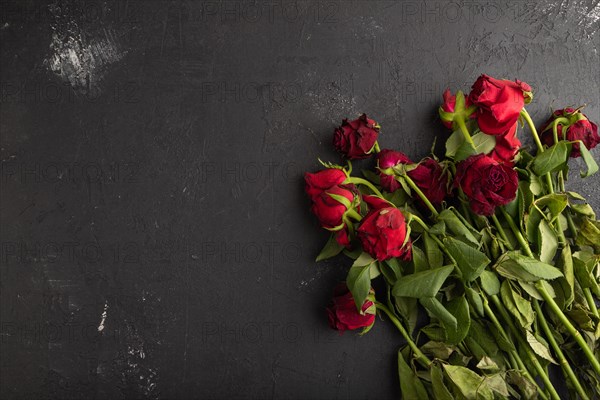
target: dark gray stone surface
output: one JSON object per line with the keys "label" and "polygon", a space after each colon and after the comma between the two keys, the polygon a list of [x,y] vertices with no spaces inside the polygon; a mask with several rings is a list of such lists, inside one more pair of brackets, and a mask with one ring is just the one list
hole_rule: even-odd
{"label": "dark gray stone surface", "polygon": [[[0,115],[2,175],[1,206],[1,398],[113,399],[118,398],[352,398],[398,398],[394,353],[402,340],[387,322],[378,321],[370,334],[361,338],[351,333],[339,336],[328,328],[324,312],[333,284],[345,277],[347,265],[338,260],[316,264],[313,260],[326,237],[310,214],[303,192],[302,172],[319,168],[316,159],[339,160],[330,148],[332,128],[344,118],[366,112],[382,124],[381,146],[401,149],[416,159],[427,154],[435,136],[447,135],[435,113],[445,87],[467,90],[480,73],[526,81],[534,87],[535,99],[529,109],[537,122],[545,119],[551,107],[586,104],[590,119],[599,121],[600,7],[597,1],[470,1],[458,2],[226,0],[50,2],[3,1],[0,23],[2,100]],[[586,195],[596,209],[600,208],[600,175],[581,183],[574,175],[568,186]]]}

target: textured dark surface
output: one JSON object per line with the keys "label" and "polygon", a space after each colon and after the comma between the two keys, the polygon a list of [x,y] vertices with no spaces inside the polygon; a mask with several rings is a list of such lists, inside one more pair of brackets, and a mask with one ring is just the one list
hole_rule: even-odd
{"label": "textured dark surface", "polygon": [[[211,1],[35,2],[3,2],[0,22],[2,99],[0,116],[2,173],[1,212],[1,398],[109,398],[398,398],[394,352],[402,341],[389,323],[377,322],[370,334],[361,338],[351,333],[339,336],[328,328],[324,312],[333,285],[345,276],[347,266],[339,260],[317,264],[312,261],[326,238],[309,212],[301,177],[303,171],[318,169],[316,159],[339,160],[329,147],[332,129],[344,117],[366,112],[382,124],[381,146],[401,149],[414,158],[425,156],[435,136],[447,134],[435,115],[444,87],[466,90],[480,73],[523,80],[534,86],[535,98],[529,109],[537,122],[545,119],[550,108],[587,103],[586,113],[592,120],[599,121],[600,7],[597,1],[488,2],[312,1]],[[600,208],[600,175],[581,183],[574,176],[568,185],[586,195],[596,209]]]}

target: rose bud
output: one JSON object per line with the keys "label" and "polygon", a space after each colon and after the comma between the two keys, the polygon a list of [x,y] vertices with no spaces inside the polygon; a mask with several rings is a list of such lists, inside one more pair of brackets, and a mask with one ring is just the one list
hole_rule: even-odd
{"label": "rose bud", "polygon": [[431,158],[426,158],[420,162],[416,168],[407,172],[407,174],[419,188],[431,203],[436,204],[440,204],[444,199],[448,191],[449,176],[446,170],[435,160]]}
{"label": "rose bud", "polygon": [[373,120],[367,118],[366,114],[362,114],[359,118],[350,122],[346,119],[343,120],[342,125],[335,130],[333,140],[333,144],[336,150],[343,154],[349,159],[361,159],[369,157],[374,150],[378,136],[380,126]]}
{"label": "rose bud", "polygon": [[[343,218],[349,207],[354,201],[356,196],[357,190],[354,185],[336,185],[320,193],[313,198],[312,212],[316,215],[323,228],[327,229],[336,230],[342,229],[344,224]],[[347,205],[331,196],[332,195],[347,199]]]}
{"label": "rose bud", "polygon": [[518,185],[518,176],[516,171],[509,166],[498,162],[491,157],[483,154],[479,154],[471,156],[465,160],[457,164],[457,170],[455,180],[455,186],[461,188],[469,200],[471,209],[477,214],[489,216],[493,214],[496,206],[500,206],[510,203],[516,196]]}
{"label": "rose bud", "polygon": [[342,184],[347,178],[345,171],[338,169],[330,168],[328,169],[322,170],[316,173],[305,173],[305,191],[311,199],[313,199],[324,191],[334,186]]}
{"label": "rose bud", "polygon": [[[557,131],[559,140],[576,141],[581,140],[588,150],[592,149],[600,143],[600,138],[597,125],[589,120],[585,115],[578,110],[571,108],[567,108],[554,111],[551,117],[544,125],[542,129],[541,141],[548,146],[554,145],[554,137],[552,127],[553,122],[558,119]],[[580,143],[573,143],[572,148],[571,157],[576,158],[581,156],[580,147]]]}
{"label": "rose bud", "polygon": [[[383,189],[391,193],[401,187],[400,183],[395,178],[394,172],[389,169],[400,164],[410,164],[413,162],[404,153],[388,149],[385,149],[377,154],[378,162],[378,167],[380,171],[380,184]],[[388,170],[387,173],[383,171]]]}
{"label": "rose bud", "polygon": [[376,308],[374,302],[370,299],[374,299],[374,292],[371,288],[370,294],[359,312],[352,295],[344,282],[334,289],[334,295],[332,304],[327,310],[330,327],[337,330],[341,333],[347,330],[354,330],[360,328],[369,328],[375,323]]}
{"label": "rose bud", "polygon": [[525,103],[530,101],[532,96],[530,86],[524,82],[518,81],[501,80],[493,78],[484,74],[479,77],[472,87],[469,98],[472,104],[478,106],[476,117],[480,130],[487,134],[497,135],[506,133],[517,121],[520,113],[523,108]]}
{"label": "rose bud", "polygon": [[517,126],[516,122],[511,129],[505,134],[496,136],[496,143],[494,149],[489,154],[494,160],[511,166],[514,165],[513,161],[520,148],[521,144],[520,140],[516,137]]}
{"label": "rose bud", "polygon": [[393,257],[397,257],[407,260],[411,259],[411,249],[410,238],[407,237],[407,228],[404,216],[400,210],[392,206],[381,208],[373,208],[363,219],[357,231],[357,235],[365,251],[378,260],[382,261]]}
{"label": "rose bud", "polygon": [[[453,129],[453,122],[455,117],[456,99],[457,95],[451,94],[450,90],[446,89],[443,94],[443,103],[440,107],[440,116],[444,125],[449,129]],[[468,96],[465,100],[464,108],[468,109],[471,105],[471,102]],[[467,117],[471,114],[473,110],[467,110],[466,115]],[[462,91],[461,94],[462,97]]]}

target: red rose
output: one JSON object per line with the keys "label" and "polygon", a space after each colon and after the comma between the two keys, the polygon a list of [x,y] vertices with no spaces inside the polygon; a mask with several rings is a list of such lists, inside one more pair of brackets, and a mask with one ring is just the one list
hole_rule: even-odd
{"label": "red rose", "polygon": [[504,134],[517,122],[520,112],[523,108],[525,101],[531,99],[531,87],[527,84],[517,80],[514,82],[507,80],[499,80],[488,76],[484,74],[479,77],[472,87],[472,90],[469,95],[469,100],[475,105],[479,107],[476,116],[479,127],[484,133],[495,135]]}
{"label": "red rose", "polygon": [[369,157],[372,152],[378,137],[379,129],[379,125],[373,120],[367,118],[366,114],[362,114],[358,119],[348,122],[348,120],[344,119],[341,126],[337,128],[334,133],[333,143],[336,150],[342,153],[349,159],[361,159]]}
{"label": "red rose", "polygon": [[[565,108],[567,109],[554,111],[551,118],[547,121],[542,129],[541,141],[545,144],[551,147],[554,143],[554,139],[551,125],[553,121],[559,118],[566,118],[565,122],[557,124],[557,131],[559,140],[565,139],[569,141],[581,140],[585,144],[586,148],[591,149],[597,146],[600,142],[600,137],[598,133],[598,128],[596,124],[588,120],[586,116],[578,110],[570,108]],[[580,147],[580,143],[573,143],[572,148],[571,157],[576,158],[581,156]]]}
{"label": "red rose", "polygon": [[346,173],[339,169],[335,169],[331,168],[320,171],[316,173],[305,173],[305,184],[306,182],[305,190],[311,199],[313,199],[324,191],[334,186],[342,184],[347,178]]}
{"label": "red rose", "polygon": [[400,183],[395,179],[395,175],[391,171],[389,175],[381,171],[390,168],[391,168],[399,164],[410,164],[413,162],[404,153],[388,149],[385,149],[378,153],[378,166],[380,170],[380,184],[383,189],[389,192],[393,192],[401,187]]}
{"label": "red rose", "polygon": [[407,229],[405,219],[401,211],[392,206],[381,208],[373,208],[363,219],[360,226],[357,231],[357,235],[361,242],[364,250],[377,260],[382,261],[394,257],[398,257],[409,260],[411,256],[411,250],[410,239],[404,244],[407,234]]}
{"label": "red rose", "polygon": [[329,323],[332,328],[338,330],[342,333],[347,330],[354,330],[359,328],[370,327],[375,321],[376,308],[373,301],[367,299],[364,303],[359,313],[352,295],[345,284],[340,284],[334,290],[333,304],[327,308]]}
{"label": "red rose", "polygon": [[350,240],[347,228],[345,228],[336,232],[335,237],[336,240],[339,245],[349,248],[350,246]]}
{"label": "red rose", "polygon": [[455,186],[461,188],[469,200],[471,208],[476,214],[489,216],[493,214],[496,206],[504,205],[509,203],[516,197],[516,193],[518,186],[518,176],[516,171],[509,166],[498,162],[491,157],[483,154],[479,154],[470,157],[458,164],[455,180]]}
{"label": "red rose", "polygon": [[521,141],[516,137],[517,126],[516,122],[511,129],[505,134],[496,136],[496,144],[493,150],[489,154],[493,159],[499,162],[505,163],[512,166],[513,164],[513,160],[521,146]]}
{"label": "red rose", "polygon": [[448,184],[449,176],[438,162],[431,158],[426,158],[419,163],[417,168],[408,172],[407,174],[425,195],[432,204],[440,204],[444,199],[448,191]]}
{"label": "red rose", "polygon": [[351,204],[355,197],[356,189],[354,185],[336,185],[320,193],[313,198],[313,205],[311,209],[312,211],[317,217],[322,226],[327,229],[339,228],[343,223],[343,217],[348,209],[348,207],[332,197],[328,194],[338,195],[346,198]]}

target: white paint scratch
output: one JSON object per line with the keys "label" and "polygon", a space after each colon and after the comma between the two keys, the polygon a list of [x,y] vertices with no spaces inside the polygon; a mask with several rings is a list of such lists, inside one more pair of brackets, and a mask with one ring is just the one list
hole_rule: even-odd
{"label": "white paint scratch", "polygon": [[105,322],[107,317],[107,313],[109,306],[108,307],[108,303],[106,300],[104,307],[103,313],[101,315],[101,320],[99,325],[97,329],[99,331],[97,332],[102,332],[104,330],[105,326]]}

